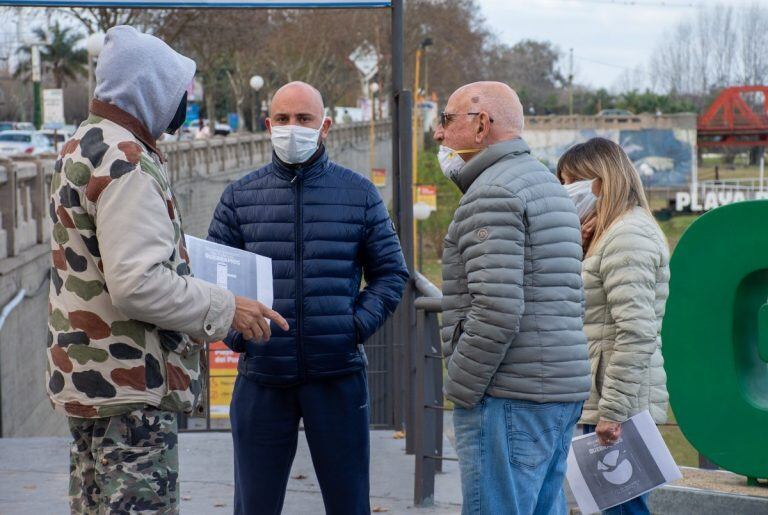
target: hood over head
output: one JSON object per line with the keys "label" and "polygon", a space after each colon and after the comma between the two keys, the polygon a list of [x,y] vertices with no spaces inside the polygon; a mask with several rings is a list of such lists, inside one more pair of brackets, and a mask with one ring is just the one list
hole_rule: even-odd
{"label": "hood over head", "polygon": [[171,122],[187,88],[192,82],[196,68],[194,61],[178,53],[161,40],[151,35],[142,33],[130,26],[115,26],[107,31],[103,49],[99,56],[95,72],[96,79],[95,98],[114,105],[127,112],[144,124],[155,139],[159,138]]}

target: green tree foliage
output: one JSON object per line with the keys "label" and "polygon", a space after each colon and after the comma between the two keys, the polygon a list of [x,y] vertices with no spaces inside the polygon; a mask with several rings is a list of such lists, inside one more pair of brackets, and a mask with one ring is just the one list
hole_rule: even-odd
{"label": "green tree foliage", "polygon": [[424,259],[438,258],[442,257],[442,245],[445,234],[461,198],[461,192],[455,184],[444,176],[440,168],[437,158],[437,145],[430,140],[426,143],[423,151],[419,154],[418,169],[419,184],[437,185],[437,212],[433,212],[428,219],[422,222],[424,253]]}
{"label": "green tree foliage", "polygon": [[615,104],[618,109],[625,109],[637,113],[653,113],[658,111],[664,113],[696,112],[696,106],[691,102],[683,98],[667,94],[658,94],[650,91],[640,92],[635,90],[623,93],[615,98]]}
{"label": "green tree foliage", "polygon": [[696,103],[690,97],[671,94],[661,94],[648,90],[642,91],[634,90],[617,94],[613,94],[602,88],[594,91],[577,87],[574,93],[574,100],[575,112],[580,114],[591,115],[597,114],[600,110],[612,108],[627,110],[636,114],[645,113],[654,114],[658,112],[665,114],[669,114],[698,111]]}
{"label": "green tree foliage", "polygon": [[[63,27],[56,21],[47,31],[41,27],[34,29],[34,33],[40,44],[40,55],[43,72],[51,77],[56,88],[63,88],[68,81],[87,75],[87,54],[85,49],[77,48],[84,36],[70,27]],[[19,48],[19,64],[15,73],[15,78],[20,78],[26,82],[31,81],[31,61],[32,47],[28,45]]]}

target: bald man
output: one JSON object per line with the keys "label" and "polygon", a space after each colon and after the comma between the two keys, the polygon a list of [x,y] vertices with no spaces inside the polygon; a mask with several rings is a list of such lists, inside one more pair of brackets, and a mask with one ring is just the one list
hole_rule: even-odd
{"label": "bald man", "polygon": [[[324,144],[332,122],[325,116],[321,93],[307,84],[296,82],[285,85],[274,95],[267,124],[274,150],[271,163],[225,188],[209,230],[209,240],[273,258],[275,308],[290,323],[287,332],[275,326],[267,343],[246,332],[231,331],[225,342],[235,351],[241,353],[230,412],[235,456],[235,513],[262,515],[280,514],[302,419],[327,514],[356,515],[369,514],[369,410],[364,343],[383,323],[399,303],[408,275],[399,242],[382,199],[370,180],[329,160]],[[360,290],[362,276],[367,286]]]}
{"label": "bald man", "polygon": [[566,514],[566,506],[562,489],[570,440],[591,384],[582,316],[581,246],[579,220],[571,199],[552,173],[532,156],[523,138],[523,108],[515,92],[504,83],[480,82],[461,87],[449,99],[433,138],[440,143],[439,161],[444,174],[458,186],[463,195],[444,243],[443,266],[443,351],[447,366],[445,394],[455,404],[454,423],[462,482],[463,514]]}

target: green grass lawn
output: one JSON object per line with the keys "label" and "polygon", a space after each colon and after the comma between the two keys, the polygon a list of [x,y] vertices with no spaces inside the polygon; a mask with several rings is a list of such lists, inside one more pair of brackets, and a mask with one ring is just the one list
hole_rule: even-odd
{"label": "green grass lawn", "polygon": [[442,276],[441,265],[440,260],[433,258],[429,259],[423,259],[423,268],[420,272],[432,283],[439,288],[442,286]]}
{"label": "green grass lawn", "polygon": [[759,176],[759,166],[751,166],[745,163],[736,163],[732,165],[717,164],[718,172],[716,175],[714,164],[708,164],[698,166],[698,176],[699,180],[714,180],[717,176],[721,180],[748,178],[755,178]]}
{"label": "green grass lawn", "polygon": [[669,221],[660,222],[660,226],[667,237],[671,251],[673,252],[680,238],[685,230],[699,215],[680,215],[672,217]]}
{"label": "green grass lawn", "polygon": [[[698,467],[698,453],[684,437],[679,427],[671,425],[659,427],[659,429],[674,459],[678,466]],[[676,421],[671,407],[668,412],[668,423],[673,425]]]}

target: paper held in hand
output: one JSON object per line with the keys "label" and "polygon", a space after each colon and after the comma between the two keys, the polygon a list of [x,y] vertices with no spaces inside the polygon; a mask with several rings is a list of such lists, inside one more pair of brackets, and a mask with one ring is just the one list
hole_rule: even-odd
{"label": "paper held in hand", "polygon": [[574,438],[567,459],[567,480],[582,513],[587,514],[596,513],[622,503],[639,496],[667,483],[681,478],[682,474],[673,459],[648,411],[647,410],[632,417],[622,424],[621,436],[616,444],[609,446],[600,445],[594,433]]}
{"label": "paper held in hand", "polygon": [[259,301],[271,309],[274,297],[273,290],[272,262],[270,258],[186,235],[187,248],[193,273],[195,277],[217,285],[230,291],[236,295]]}

